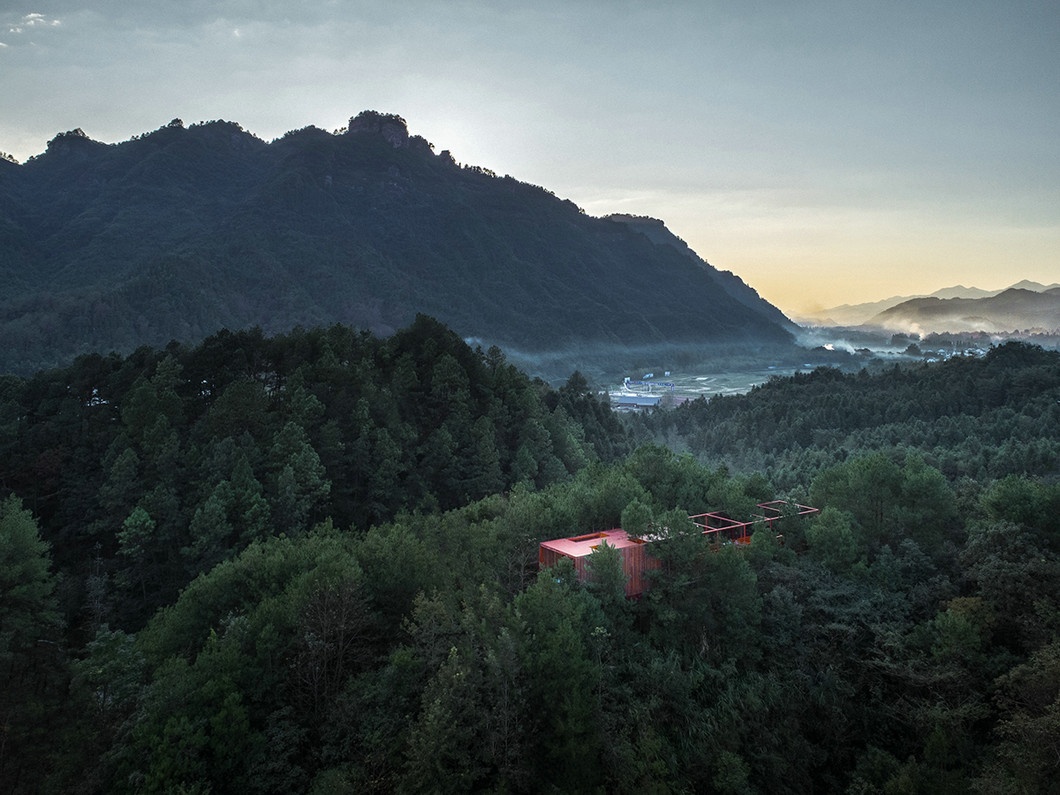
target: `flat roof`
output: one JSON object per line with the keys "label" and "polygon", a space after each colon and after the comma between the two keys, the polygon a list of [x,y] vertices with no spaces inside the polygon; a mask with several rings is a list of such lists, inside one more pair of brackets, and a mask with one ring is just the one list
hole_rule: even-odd
{"label": "flat roof", "polygon": [[662,398],[662,395],[613,395],[611,397],[611,402],[627,405],[632,405],[653,406],[658,405]]}
{"label": "flat roof", "polygon": [[550,540],[541,542],[540,546],[554,551],[571,558],[577,558],[590,555],[594,549],[605,542],[610,546],[619,549],[634,547],[648,543],[644,539],[630,535],[624,530],[615,528],[610,530],[594,532],[572,537]]}

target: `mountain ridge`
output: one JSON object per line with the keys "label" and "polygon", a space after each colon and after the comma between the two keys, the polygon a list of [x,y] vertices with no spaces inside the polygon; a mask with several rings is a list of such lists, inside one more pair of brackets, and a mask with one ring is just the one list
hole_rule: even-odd
{"label": "mountain ridge", "polygon": [[180,119],[119,144],[100,144],[79,129],[54,136],[44,153],[0,171],[0,274],[12,288],[0,303],[0,344],[23,358],[0,354],[0,369],[17,370],[66,361],[79,353],[198,340],[222,328],[262,327],[268,333],[338,321],[387,335],[422,313],[436,317],[465,337],[533,351],[587,345],[791,344],[791,334],[766,308],[732,298],[713,267],[611,220],[594,218],[546,189],[459,162],[409,130],[401,116],[365,111],[333,134],[310,125],[267,143],[235,123],[221,120],[185,126]]}
{"label": "mountain ridge", "polygon": [[741,303],[766,317],[791,332],[797,332],[800,327],[778,308],[761,297],[756,290],[731,271],[717,269],[698,254],[682,239],[667,228],[664,221],[651,217],[626,214],[611,214],[603,217],[609,220],[622,223],[640,232],[658,245],[668,245],[684,254],[698,264],[704,267],[729,295]]}

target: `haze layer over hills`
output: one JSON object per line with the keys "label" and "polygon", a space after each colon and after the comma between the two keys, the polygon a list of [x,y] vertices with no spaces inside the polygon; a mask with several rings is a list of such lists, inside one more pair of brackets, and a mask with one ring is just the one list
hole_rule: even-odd
{"label": "haze layer over hills", "polygon": [[99,144],[78,130],[56,136],[43,154],[22,165],[0,162],[0,273],[7,287],[0,305],[0,370],[26,371],[68,360],[79,353],[196,341],[217,330],[258,326],[268,332],[340,322],[387,335],[422,313],[433,315],[467,338],[526,351],[567,349],[790,342],[792,323],[732,274],[722,274],[688,251],[656,243],[640,224],[592,217],[543,188],[458,162],[408,130],[401,117],[364,112],[335,134],[309,126],[268,144],[231,122],[217,121],[185,127],[180,120],[118,145]]}

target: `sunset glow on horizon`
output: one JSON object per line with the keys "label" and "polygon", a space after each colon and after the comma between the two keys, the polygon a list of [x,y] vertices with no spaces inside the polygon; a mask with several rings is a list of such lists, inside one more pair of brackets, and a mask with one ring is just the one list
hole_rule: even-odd
{"label": "sunset glow on horizon", "polygon": [[997,290],[1024,279],[1047,284],[1060,281],[1060,97],[1059,8],[1049,3],[902,3],[870,8],[836,1],[801,5],[680,2],[657,6],[602,2],[534,2],[510,9],[491,3],[311,4],[296,9],[278,0],[129,6],[116,0],[85,4],[56,0],[43,11],[29,7],[0,12],[0,149],[23,161],[44,151],[50,137],[74,127],[105,143],[122,141],[181,117],[188,123],[217,118],[234,121],[266,141],[310,124],[333,131],[364,108],[400,114],[416,133],[461,161],[542,186],[593,214],[628,213],[659,218],[713,266],[732,271],[790,315],[961,285]]}

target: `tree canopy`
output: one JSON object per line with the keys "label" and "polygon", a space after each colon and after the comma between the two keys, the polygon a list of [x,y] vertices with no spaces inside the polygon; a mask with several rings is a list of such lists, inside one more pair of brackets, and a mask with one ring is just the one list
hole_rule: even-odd
{"label": "tree canopy", "polygon": [[[0,380],[0,728],[0,784],[6,792],[582,792],[1056,792],[1060,569],[1056,459],[1032,472],[988,439],[1023,438],[1020,405],[1036,407],[1047,452],[1059,389],[1055,354],[1021,347],[997,349],[983,360],[846,377],[826,370],[777,381],[748,394],[639,418],[618,419],[577,373],[559,390],[525,376],[495,350],[473,350],[439,322],[422,317],[386,340],[339,325],[269,337],[259,332],[220,333],[197,346],[81,358],[68,368]],[[619,550],[601,544],[580,576],[569,561],[538,571],[539,542],[618,527],[652,535],[648,591],[628,600]],[[741,518],[757,503],[775,497],[815,503],[819,517],[782,516],[773,533],[756,526],[749,545],[710,544],[687,517],[710,509]],[[826,412],[796,428],[818,452],[789,451],[749,420],[799,423],[799,407]],[[986,466],[964,459],[966,437],[912,429],[959,416],[974,416]],[[691,440],[727,439],[737,453],[728,458]],[[832,410],[840,445],[815,437]],[[651,432],[673,443],[631,445]]]}

